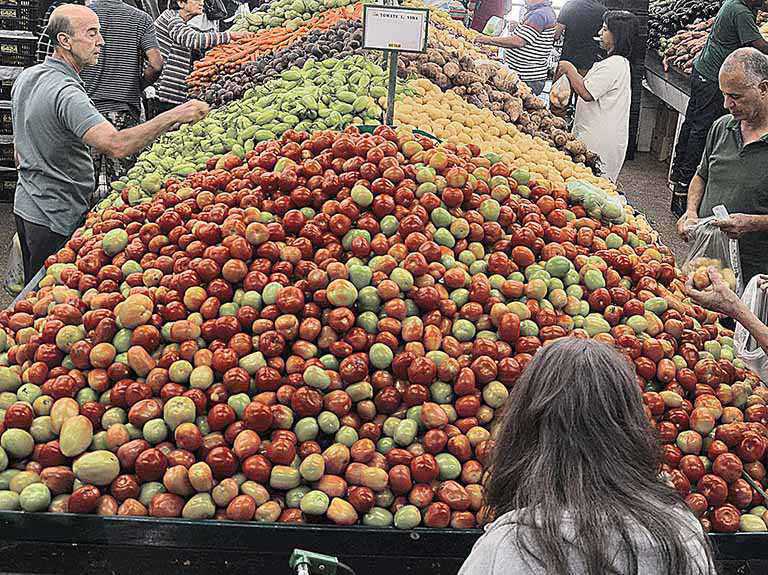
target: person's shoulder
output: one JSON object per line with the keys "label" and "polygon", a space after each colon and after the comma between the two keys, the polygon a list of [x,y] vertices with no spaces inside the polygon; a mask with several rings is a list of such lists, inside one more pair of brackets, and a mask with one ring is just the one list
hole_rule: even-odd
{"label": "person's shoulder", "polygon": [[486,527],[484,533],[476,542],[470,555],[460,571],[460,575],[495,575],[499,573],[514,573],[518,575],[529,575],[530,571],[521,554],[519,542],[522,526],[507,516],[503,516]]}
{"label": "person's shoulder", "polygon": [[719,118],[713,123],[712,130],[720,133],[726,130],[735,120],[733,114],[725,114]]}
{"label": "person's shoulder", "polygon": [[743,0],[727,0],[723,5],[721,9],[724,13],[729,13],[735,16],[735,15],[746,14],[752,17],[755,17],[755,15],[751,8],[744,4]]}

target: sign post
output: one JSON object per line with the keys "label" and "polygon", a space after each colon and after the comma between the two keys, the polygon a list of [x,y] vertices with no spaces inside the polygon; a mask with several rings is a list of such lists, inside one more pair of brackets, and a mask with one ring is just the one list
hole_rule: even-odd
{"label": "sign post", "polygon": [[388,3],[396,3],[397,0],[385,0],[386,5],[365,5],[363,16],[363,48],[384,51],[387,55],[389,78],[385,124],[393,125],[394,108],[397,76],[397,66],[399,52],[425,52],[427,48],[427,35],[429,19],[429,9],[400,7]]}

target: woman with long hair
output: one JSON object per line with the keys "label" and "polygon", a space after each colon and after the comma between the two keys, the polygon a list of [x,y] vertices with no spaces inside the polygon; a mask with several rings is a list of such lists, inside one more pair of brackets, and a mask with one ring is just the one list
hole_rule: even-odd
{"label": "woman with long hair", "polygon": [[637,20],[632,13],[624,11],[607,11],[604,17],[604,24],[600,31],[600,45],[607,54],[606,58],[594,64],[583,78],[574,64],[567,61],[560,61],[557,76],[566,75],[573,91],[578,97],[573,132],[576,137],[584,142],[588,149],[598,154],[601,160],[604,174],[616,183],[624,161],[629,140],[629,120],[631,101],[631,80],[630,61],[632,57],[633,45],[638,35]]}
{"label": "woman with long hair", "polygon": [[487,512],[492,519],[460,571],[461,575],[715,575],[710,546],[700,524],[674,489],[659,478],[661,450],[645,412],[635,373],[624,356],[604,344],[585,339],[563,338],[539,350],[511,391],[504,414],[494,435],[495,444],[485,484]]}

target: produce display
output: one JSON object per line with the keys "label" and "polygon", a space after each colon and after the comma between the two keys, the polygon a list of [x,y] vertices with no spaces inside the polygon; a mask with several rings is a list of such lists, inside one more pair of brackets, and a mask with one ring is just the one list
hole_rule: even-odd
{"label": "produce display", "polygon": [[[709,36],[714,22],[714,17],[705,21],[690,25],[670,38],[661,41],[659,52],[662,57],[665,71],[674,68],[687,74],[692,72],[694,60],[703,49]],[[761,23],[760,32],[764,37],[768,39],[768,23]]]}
{"label": "produce display", "polygon": [[352,126],[345,133],[285,131],[281,139],[261,141],[243,156],[211,157],[206,171],[167,181],[151,200],[132,206],[127,189],[107,209],[89,214],[86,224],[51,258],[41,288],[0,315],[4,367],[0,367],[0,508],[163,517],[322,523],[469,528],[483,522],[481,478],[492,443],[492,423],[518,376],[541,344],[569,334],[617,345],[635,364],[647,409],[664,443],[664,470],[707,529],[765,531],[764,508],[741,472],[765,486],[764,456],[768,438],[768,390],[733,357],[732,339],[714,323],[718,316],[683,301],[672,255],[627,221],[621,207],[598,188],[550,184],[471,144],[434,146],[433,140],[383,126],[363,136]]}
{"label": "produce display", "polygon": [[684,30],[679,32],[667,40],[663,40],[659,50],[662,57],[665,71],[675,68],[687,74],[692,72],[694,60],[702,50],[707,40],[714,22],[714,18],[696,24],[690,25]]}
{"label": "produce display", "polygon": [[[608,180],[594,176],[589,168],[575,163],[564,153],[554,148],[545,140],[525,133],[514,125],[507,123],[496,113],[487,108],[479,108],[463,99],[454,89],[444,93],[427,79],[412,80],[408,85],[415,93],[411,96],[404,96],[395,105],[395,121],[399,124],[422,129],[452,143],[478,145],[483,153],[493,152],[500,155],[505,162],[518,165],[534,175],[555,183],[562,183],[574,179],[584,180],[604,189],[615,192],[615,188]],[[563,131],[561,138],[565,145],[573,143],[584,145]],[[581,153],[581,149],[572,148]]]}
{"label": "produce display", "polygon": [[[662,57],[665,71],[673,68],[689,75],[692,71],[694,61],[705,45],[716,16],[722,4],[722,0],[713,0],[702,2],[695,0],[655,0],[649,5],[649,22],[648,47]],[[763,36],[768,38],[768,25],[766,25],[766,13],[758,12],[757,20]]]}
{"label": "produce display", "polygon": [[355,0],[274,0],[265,9],[250,13],[239,18],[232,27],[232,31],[248,31],[257,33],[266,29],[283,27],[289,30],[296,30],[309,21],[319,13],[335,8],[341,8],[353,4]]}
{"label": "produce display", "polygon": [[405,54],[400,57],[398,73],[403,78],[419,76],[432,80],[442,91],[451,90],[475,106],[488,109],[505,122],[514,123],[521,132],[540,138],[552,146],[567,153],[575,162],[584,164],[590,168],[592,173],[599,170],[599,157],[589,150],[566,129],[566,121],[550,113],[543,102],[532,94],[527,86],[518,79],[517,75],[496,61],[487,59],[467,46],[464,41],[458,40],[451,46],[441,45],[440,38],[433,38],[425,54]]}
{"label": "produce display", "polygon": [[386,74],[379,66],[358,55],[342,59],[308,60],[300,67],[292,67],[266,83],[246,90],[242,98],[212,112],[202,121],[192,125],[187,125],[158,139],[147,152],[141,154],[136,165],[120,180],[111,185],[118,191],[128,188],[129,203],[135,204],[158,191],[168,176],[183,177],[204,168],[212,155],[231,153],[240,157],[254,148],[258,142],[273,139],[290,129],[315,130],[344,127],[351,123],[379,123],[383,112],[376,100],[386,94]]}
{"label": "produce display", "polygon": [[655,0],[650,3],[649,8],[648,41],[648,46],[650,50],[663,52],[666,48],[665,43],[679,32],[687,29],[692,25],[696,25],[716,16],[722,4],[722,0]]}
{"label": "produce display", "polygon": [[[386,100],[386,72],[361,50],[361,5],[342,0],[275,0],[235,25],[258,33],[257,38],[216,47],[196,67],[188,82],[192,94],[218,107],[204,120],[169,133],[152,146],[60,250],[48,259],[40,288],[0,314],[0,510],[389,527],[474,528],[484,523],[482,482],[493,441],[494,424],[520,374],[541,345],[564,336],[592,338],[617,347],[634,364],[647,412],[663,445],[663,472],[709,532],[768,531],[768,509],[754,486],[767,487],[768,391],[735,355],[732,333],[720,327],[718,315],[690,303],[682,292],[687,271],[699,289],[708,289],[702,266],[720,263],[701,259],[682,272],[643,217],[621,202],[612,183],[595,175],[596,158],[516,78],[473,42],[477,34],[433,9],[428,53],[402,56],[394,129],[379,125]],[[657,39],[712,15],[715,3],[662,2],[667,13],[652,33]],[[675,41],[675,66],[685,66],[701,29]]]}
{"label": "produce display", "polygon": [[256,59],[260,56],[283,49],[302,38],[312,29],[327,29],[344,20],[359,19],[362,12],[362,4],[358,3],[353,6],[328,10],[312,18],[297,29],[278,28],[262,31],[253,38],[240,40],[232,43],[218,45],[207,52],[203,59],[195,62],[193,71],[187,79],[187,84],[192,88],[204,88],[230,73],[237,72],[241,66]]}
{"label": "produce display", "polygon": [[355,20],[342,20],[327,30],[319,29],[312,30],[305,36],[287,47],[275,52],[265,54],[246,64],[237,72],[223,77],[204,88],[194,86],[190,91],[190,97],[204,100],[212,106],[219,107],[242,97],[249,88],[263,84],[274,78],[292,66],[302,67],[310,57],[318,61],[333,57],[341,59],[362,53],[362,22]]}

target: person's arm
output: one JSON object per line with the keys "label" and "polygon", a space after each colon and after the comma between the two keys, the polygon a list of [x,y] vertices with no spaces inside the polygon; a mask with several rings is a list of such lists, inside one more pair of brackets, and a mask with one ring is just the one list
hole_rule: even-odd
{"label": "person's arm", "polygon": [[520,48],[526,46],[526,39],[514,34],[513,35],[504,37],[495,37],[483,35],[479,35],[476,40],[477,43],[504,48]]}
{"label": "person's arm", "polygon": [[220,44],[253,36],[253,33],[243,32],[199,32],[189,26],[180,19],[171,22],[169,30],[169,35],[174,42],[189,49],[198,50],[206,50]]}
{"label": "person's arm", "polygon": [[164,59],[159,49],[154,48],[149,50],[145,54],[147,64],[143,70],[142,85],[142,89],[153,84],[160,76],[164,65]]}
{"label": "person's arm", "polygon": [[694,289],[692,276],[686,284],[686,292],[695,302],[704,307],[724,314],[732,318],[742,325],[755,339],[764,352],[768,354],[768,329],[728,286],[716,268],[710,266],[708,273],[712,286],[702,291]]}
{"label": "person's arm", "polygon": [[733,23],[739,43],[743,47],[751,46],[763,52],[768,51],[768,44],[763,38],[757,25],[755,15],[750,11],[745,10],[736,14]]}
{"label": "person's arm", "polygon": [[90,128],[83,136],[85,143],[94,148],[98,152],[113,158],[122,158],[130,156],[138,152],[147,146],[159,136],[178,124],[196,122],[207,115],[209,108],[206,103],[195,100],[191,100],[173,109],[160,114],[151,120],[134,127],[118,131],[111,123],[104,121]]}
{"label": "person's arm", "polygon": [[712,223],[727,234],[730,239],[737,239],[746,233],[757,232],[764,232],[768,231],[768,215],[761,215],[736,213],[734,214],[729,214],[729,218],[725,220],[718,220]]}
{"label": "person's arm", "polygon": [[571,86],[572,91],[576,93],[581,99],[587,102],[591,102],[596,99],[586,86],[585,78],[581,76],[575,67],[571,62],[562,61],[558,64],[558,68],[555,77],[556,81],[561,75],[566,75]]}
{"label": "person's arm", "polygon": [[764,54],[768,54],[768,42],[763,37],[752,42],[751,46],[755,48]]}
{"label": "person's arm", "polygon": [[164,60],[159,48],[159,44],[156,35],[156,30],[153,22],[148,14],[144,13],[142,15],[143,21],[142,26],[143,30],[140,40],[140,48],[145,57],[146,63],[143,72],[141,85],[142,89],[154,83],[159,77],[162,71],[164,64]]}
{"label": "person's arm", "polygon": [[688,190],[686,211],[676,224],[678,234],[686,241],[688,241],[688,232],[698,221],[698,212],[706,187],[706,181],[698,172],[691,181]]}
{"label": "person's arm", "polygon": [[716,138],[716,133],[721,127],[719,121],[710,128],[700,162],[695,175],[691,181],[688,190],[686,211],[677,223],[677,232],[685,241],[689,241],[688,232],[698,221],[698,216],[699,208],[705,192],[707,183],[709,176],[709,162],[713,152],[714,142]]}

